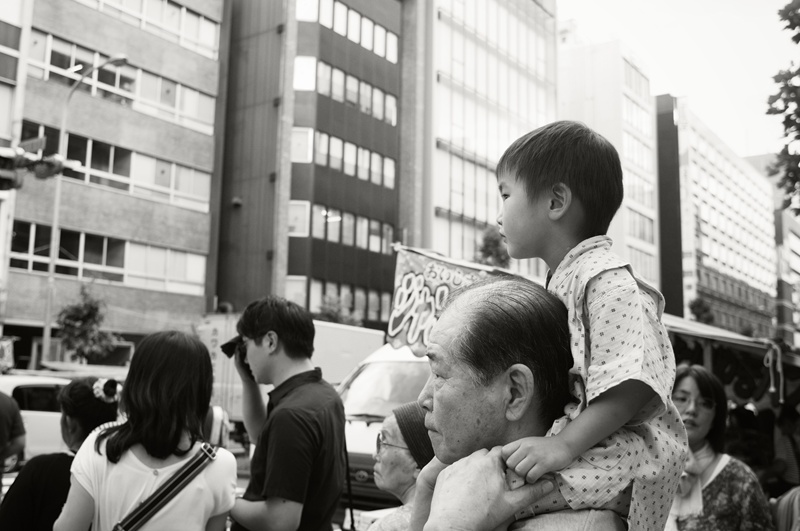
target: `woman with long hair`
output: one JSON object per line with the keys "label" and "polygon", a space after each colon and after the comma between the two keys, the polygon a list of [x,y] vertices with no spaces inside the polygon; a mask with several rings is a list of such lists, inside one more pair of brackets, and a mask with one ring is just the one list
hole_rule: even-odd
{"label": "woman with long hair", "polygon": [[[178,331],[164,331],[146,336],[137,347],[122,392],[121,409],[127,418],[122,422],[91,433],[78,452],[71,468],[71,488],[64,508],[54,527],[54,531],[84,531],[88,529],[110,530],[181,468],[201,448],[204,421],[209,408],[213,379],[211,362],[207,348],[195,337]],[[236,463],[232,453],[218,448],[216,458],[149,520],[141,529],[223,530],[235,497]]]}

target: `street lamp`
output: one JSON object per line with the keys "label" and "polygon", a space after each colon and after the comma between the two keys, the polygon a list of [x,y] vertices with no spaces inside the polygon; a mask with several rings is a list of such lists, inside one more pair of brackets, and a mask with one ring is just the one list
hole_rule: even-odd
{"label": "street lamp", "polygon": [[[51,345],[52,325],[51,315],[55,288],[55,267],[58,256],[60,237],[59,219],[60,209],[61,182],[64,176],[60,173],[54,177],[55,183],[53,213],[49,254],[47,285],[45,304],[42,349],[42,356],[49,354]],[[73,82],[66,96],[62,109],[59,133],[59,147],[58,152],[63,161],[67,159],[67,134],[66,127],[70,100],[85,78],[97,70],[109,66],[119,66],[127,64],[127,56],[123,54],[117,54],[110,57],[98,66],[92,66],[85,70],[79,79]],[[30,368],[35,369],[38,364],[37,354],[34,350],[30,364]]]}

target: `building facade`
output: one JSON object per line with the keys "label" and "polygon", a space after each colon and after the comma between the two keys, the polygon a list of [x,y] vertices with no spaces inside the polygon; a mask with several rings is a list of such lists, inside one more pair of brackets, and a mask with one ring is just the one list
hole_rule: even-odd
{"label": "building facade", "polygon": [[392,245],[398,238],[398,168],[401,164],[399,124],[401,4],[398,0],[300,0],[285,2],[242,0],[234,3],[228,101],[229,127],[226,134],[225,178],[220,213],[218,300],[240,310],[250,301],[271,292],[283,295],[316,313],[326,301],[335,301],[355,317],[374,327],[388,320],[393,285],[394,263]]}
{"label": "building facade", "polygon": [[[440,0],[428,1],[403,1],[404,19],[402,113],[403,153],[400,171],[402,186],[401,208],[402,224],[409,244],[432,249],[452,258],[474,260],[488,226],[495,226],[500,205],[495,173],[497,161],[509,144],[530,130],[556,119],[556,37],[554,1]],[[543,279],[545,266],[539,260],[512,261],[511,270]]]}
{"label": "building facade", "polygon": [[666,299],[666,312],[683,317],[709,315],[715,326],[757,337],[772,337],[774,330],[774,309],[777,278],[772,183],[750,164],[737,156],[689,110],[685,102],[670,95],[659,95],[656,100],[657,110],[660,236],[661,246],[662,290]]}
{"label": "building facade", "polygon": [[[0,141],[9,144],[45,136],[43,154],[59,152],[59,128],[65,120],[67,158],[81,162],[80,170],[63,172],[59,205],[58,242],[51,315],[45,316],[51,234],[55,216],[55,182],[28,177],[15,194],[11,226],[2,227],[10,236],[10,255],[2,273],[7,283],[2,319],[5,334],[20,337],[15,349],[19,366],[29,360],[40,344],[44,319],[54,320],[61,307],[78,301],[80,286],[89,282],[92,294],[105,303],[105,327],[131,342],[152,331],[170,328],[189,330],[211,304],[208,282],[217,267],[209,246],[215,229],[212,219],[221,179],[217,161],[221,147],[214,138],[225,106],[220,58],[227,53],[225,0],[124,0],[10,0],[5,2],[0,26],[4,71],[0,83],[0,104],[5,105],[9,85],[12,93],[9,124],[0,117]],[[126,63],[98,68],[111,58],[125,55]],[[70,99],[67,93],[85,72],[90,72]],[[51,352],[44,355],[45,360],[59,356]]]}
{"label": "building facade", "polygon": [[660,286],[659,237],[657,207],[656,140],[655,127],[655,100],[650,93],[648,76],[640,61],[619,41],[596,44],[582,44],[573,26],[564,26],[559,30],[560,43],[558,92],[559,104],[559,118],[581,121],[608,139],[617,149],[622,164],[625,195],[621,206],[607,231],[614,242],[613,250],[628,260],[638,274],[656,287]]}

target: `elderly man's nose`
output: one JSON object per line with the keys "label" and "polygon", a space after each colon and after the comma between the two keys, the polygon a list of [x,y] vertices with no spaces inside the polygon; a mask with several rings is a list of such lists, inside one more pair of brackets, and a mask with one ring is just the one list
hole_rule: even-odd
{"label": "elderly man's nose", "polygon": [[423,409],[427,411],[431,411],[432,395],[431,393],[432,375],[430,375],[427,380],[417,399],[418,402]]}

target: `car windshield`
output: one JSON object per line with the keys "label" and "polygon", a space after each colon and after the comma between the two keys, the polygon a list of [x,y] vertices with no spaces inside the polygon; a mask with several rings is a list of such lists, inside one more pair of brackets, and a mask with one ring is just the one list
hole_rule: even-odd
{"label": "car windshield", "polygon": [[405,403],[416,400],[430,373],[428,363],[396,361],[368,363],[362,366],[361,370],[347,383],[341,395],[347,417],[359,416],[384,418],[391,414],[392,410]]}

